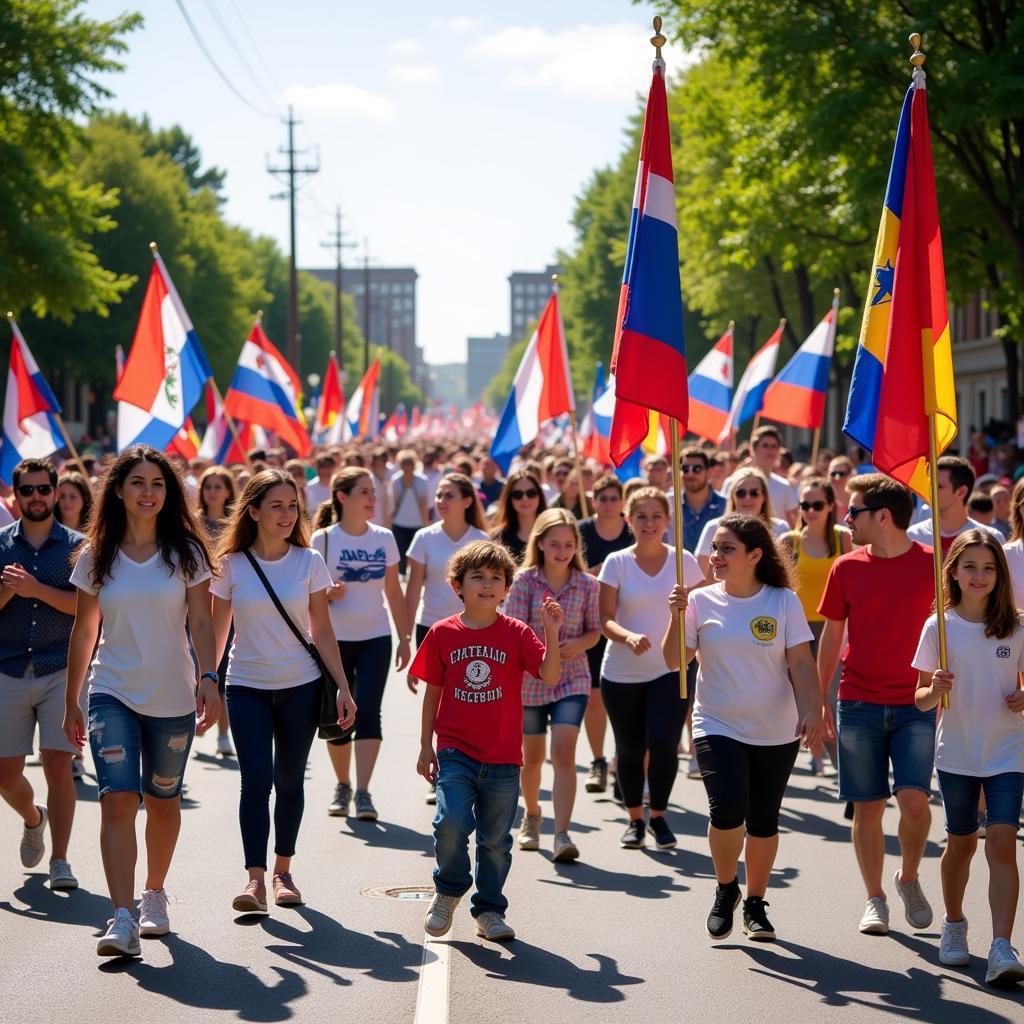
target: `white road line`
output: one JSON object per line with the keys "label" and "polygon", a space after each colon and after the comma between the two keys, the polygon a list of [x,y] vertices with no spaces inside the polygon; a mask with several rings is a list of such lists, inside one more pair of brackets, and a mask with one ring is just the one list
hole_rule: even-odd
{"label": "white road line", "polygon": [[449,1008],[450,944],[445,941],[435,941],[425,940],[419,978],[417,1000],[414,1024],[448,1024]]}

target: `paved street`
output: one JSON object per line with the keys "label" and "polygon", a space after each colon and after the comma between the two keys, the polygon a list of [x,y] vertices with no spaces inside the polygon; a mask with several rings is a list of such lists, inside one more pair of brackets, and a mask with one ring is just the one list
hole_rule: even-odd
{"label": "paved street", "polygon": [[[396,676],[386,697],[385,746],[373,791],[382,819],[377,825],[329,818],[324,811],[333,787],[325,751],[315,748],[307,788],[307,811],[294,871],[307,903],[295,910],[273,909],[267,918],[235,916],[229,902],[244,880],[236,818],[237,772],[213,758],[213,737],[202,739],[190,767],[182,836],[169,883],[173,935],[144,942],[144,959],[128,962],[99,960],[93,942],[109,912],[97,847],[98,808],[92,779],[81,787],[71,859],[83,888],[67,895],[50,893],[39,870],[25,874],[17,861],[18,827],[5,807],[0,832],[0,1021],[157,1022],[175,1014],[194,1022],[313,1020],[444,1021],[464,1022],[693,1020],[835,1021],[870,1022],[898,1019],[965,1024],[1020,1022],[1024,992],[994,992],[982,984],[990,934],[984,888],[987,872],[979,856],[968,906],[975,957],[966,971],[937,965],[938,865],[941,812],[937,806],[922,880],[936,910],[936,928],[912,935],[892,891],[894,931],[886,938],[861,937],[855,930],[864,902],[841,809],[833,797],[832,780],[811,778],[802,756],[785,803],[780,858],[768,898],[780,942],[755,947],[735,932],[730,942],[712,946],[702,927],[713,891],[702,786],[680,775],[670,816],[681,846],[672,853],[624,851],[617,844],[626,819],[616,804],[580,793],[573,829],[583,860],[554,868],[547,853],[515,854],[509,888],[510,918],[521,938],[504,949],[482,943],[464,906],[447,941],[423,943],[423,901],[370,896],[373,888],[429,886],[432,863],[425,787],[414,773],[418,728],[418,705]],[[41,783],[41,769],[31,768],[33,784]]]}

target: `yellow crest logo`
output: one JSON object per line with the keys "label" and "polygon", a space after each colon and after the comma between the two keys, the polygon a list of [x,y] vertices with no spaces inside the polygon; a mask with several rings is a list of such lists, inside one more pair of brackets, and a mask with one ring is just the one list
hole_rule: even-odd
{"label": "yellow crest logo", "polygon": [[774,640],[777,634],[777,619],[767,616],[760,616],[750,621],[750,628],[753,635],[758,641],[765,642],[770,642]]}

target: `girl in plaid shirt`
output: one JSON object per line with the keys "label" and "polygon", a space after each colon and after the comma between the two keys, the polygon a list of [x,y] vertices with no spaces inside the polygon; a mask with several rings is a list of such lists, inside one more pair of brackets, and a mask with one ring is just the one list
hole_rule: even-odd
{"label": "girl in plaid shirt", "polygon": [[529,676],[524,677],[523,693],[524,715],[524,762],[520,781],[526,807],[518,838],[520,850],[539,850],[542,815],[539,800],[541,769],[547,753],[546,735],[549,721],[551,726],[550,756],[554,771],[552,794],[555,822],[553,861],[562,863],[576,859],[580,852],[567,833],[576,792],[575,750],[581,724],[592,686],[586,653],[600,637],[599,584],[595,578],[587,574],[577,522],[569,510],[555,508],[539,514],[527,543],[523,567],[513,582],[505,604],[505,613],[530,625],[543,638],[541,611],[545,596],[553,596],[565,612],[560,634],[561,676],[554,689]]}

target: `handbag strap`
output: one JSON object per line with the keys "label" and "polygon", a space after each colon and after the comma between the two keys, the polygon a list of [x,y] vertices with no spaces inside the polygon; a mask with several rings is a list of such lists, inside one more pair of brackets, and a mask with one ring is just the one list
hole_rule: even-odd
{"label": "handbag strap", "polygon": [[308,652],[311,646],[310,642],[295,623],[284,607],[273,588],[269,580],[250,551],[246,550],[244,554],[269,595],[276,608],[304,649]]}

